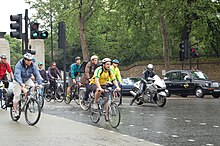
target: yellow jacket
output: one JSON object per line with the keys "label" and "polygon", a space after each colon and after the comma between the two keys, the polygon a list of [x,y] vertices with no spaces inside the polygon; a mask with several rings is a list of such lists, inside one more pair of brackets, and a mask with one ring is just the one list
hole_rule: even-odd
{"label": "yellow jacket", "polygon": [[118,67],[114,67],[113,64],[110,68],[113,72],[116,78],[116,80],[120,82],[121,83],[122,83],[122,79],[119,68]]}

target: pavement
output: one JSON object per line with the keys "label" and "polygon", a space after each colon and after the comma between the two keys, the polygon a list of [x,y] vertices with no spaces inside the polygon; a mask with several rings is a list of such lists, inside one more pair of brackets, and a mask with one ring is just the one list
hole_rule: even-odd
{"label": "pavement", "polygon": [[109,145],[114,146],[155,146],[155,145],[159,146],[159,144],[152,143],[142,139],[140,139],[126,135],[121,134],[114,131],[111,131],[74,121],[63,118],[42,113],[40,120],[35,126],[29,126],[25,121],[24,112],[18,122],[12,121],[9,114],[9,110],[5,111],[0,109],[0,146],[6,145],[9,146],[24,146],[29,145],[36,146],[34,145],[41,146],[72,146],[105,146]]}

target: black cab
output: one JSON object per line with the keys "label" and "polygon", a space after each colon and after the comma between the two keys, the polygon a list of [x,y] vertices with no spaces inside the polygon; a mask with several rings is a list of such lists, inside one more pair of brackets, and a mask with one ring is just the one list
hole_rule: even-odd
{"label": "black cab", "polygon": [[196,97],[201,98],[203,98],[205,94],[206,95],[211,95],[215,98],[219,98],[220,96],[220,83],[218,82],[209,80],[207,76],[201,71],[185,70],[173,70],[166,72],[164,78],[165,83],[170,95],[172,94],[179,95],[183,97],[187,97],[189,95],[196,95]]}

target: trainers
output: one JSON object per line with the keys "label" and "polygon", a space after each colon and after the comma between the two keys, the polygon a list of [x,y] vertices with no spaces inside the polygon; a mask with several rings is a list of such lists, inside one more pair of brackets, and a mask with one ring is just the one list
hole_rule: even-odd
{"label": "trainers", "polygon": [[106,112],[104,115],[106,123],[107,122],[109,121],[109,116]]}
{"label": "trainers", "polygon": [[19,115],[18,111],[14,111],[13,113],[15,118],[18,118],[19,116]]}
{"label": "trainers", "polygon": [[98,110],[98,104],[97,103],[93,103],[92,108],[96,110]]}

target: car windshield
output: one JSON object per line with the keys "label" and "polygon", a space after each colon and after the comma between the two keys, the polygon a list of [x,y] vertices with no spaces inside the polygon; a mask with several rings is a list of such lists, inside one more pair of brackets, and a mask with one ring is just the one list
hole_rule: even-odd
{"label": "car windshield", "polygon": [[122,80],[122,84],[128,85],[132,85],[138,81],[140,81],[140,78],[125,78]]}
{"label": "car windshield", "polygon": [[207,80],[208,78],[203,72],[199,71],[196,71],[192,72],[192,78],[195,80]]}

